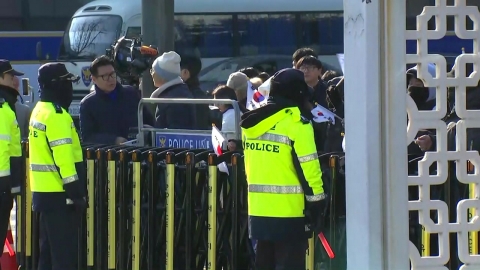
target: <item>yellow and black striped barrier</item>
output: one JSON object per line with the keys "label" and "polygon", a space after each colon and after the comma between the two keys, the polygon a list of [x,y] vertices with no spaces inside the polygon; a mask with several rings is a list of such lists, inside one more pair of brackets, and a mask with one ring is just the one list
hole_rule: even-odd
{"label": "yellow and black striped barrier", "polygon": [[[209,149],[176,149],[128,146],[85,145],[84,150],[88,207],[80,231],[79,270],[94,270],[98,269],[119,270],[176,270],[203,269],[218,270],[253,269],[255,262],[255,251],[248,233],[247,185],[242,153],[228,152],[219,157]],[[17,256],[23,270],[34,270],[38,259],[38,238],[36,233],[37,221],[31,210],[31,193],[28,187],[29,174],[28,165],[24,168],[26,187],[17,199],[18,209],[17,221],[20,228],[17,232],[18,239]],[[306,257],[306,269],[311,270],[317,269],[319,258],[316,251],[320,248],[315,238],[310,238]],[[229,175],[218,170],[217,165],[226,161],[230,171]],[[28,153],[28,143],[24,143],[24,153]],[[26,154],[25,165],[29,161]]]}

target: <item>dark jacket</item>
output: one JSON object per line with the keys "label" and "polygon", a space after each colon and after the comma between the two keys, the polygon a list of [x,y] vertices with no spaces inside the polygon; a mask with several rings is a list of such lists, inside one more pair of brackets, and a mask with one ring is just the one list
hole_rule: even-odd
{"label": "dark jacket", "polygon": [[[81,102],[80,107],[80,123],[81,135],[83,142],[103,144],[114,144],[117,137],[122,137],[128,139],[134,139],[131,133],[131,129],[138,128],[138,105],[140,98],[140,92],[131,86],[123,86],[117,83],[117,88],[112,92],[108,94],[99,89],[95,88],[95,91],[86,96]],[[145,107],[143,113],[143,118],[144,124],[153,126],[154,120],[152,116]]]}
{"label": "dark jacket", "polygon": [[[196,128],[195,106],[186,104],[176,104],[162,103],[157,105],[155,116],[155,128],[182,129],[188,129],[192,130]],[[152,98],[182,98],[193,99],[193,95],[186,84],[179,77],[167,83],[160,87],[152,93]]]}
{"label": "dark jacket", "polygon": [[[208,104],[196,104],[195,107],[196,125],[195,129],[200,130],[210,130],[212,127],[212,121],[210,113],[210,109]],[[208,97],[206,93],[199,87],[191,86],[189,86],[189,89],[195,99],[208,99]]]}
{"label": "dark jacket", "polygon": [[313,87],[313,100],[317,103],[325,108],[328,108],[327,99],[327,84],[321,80],[320,79],[315,87]]}

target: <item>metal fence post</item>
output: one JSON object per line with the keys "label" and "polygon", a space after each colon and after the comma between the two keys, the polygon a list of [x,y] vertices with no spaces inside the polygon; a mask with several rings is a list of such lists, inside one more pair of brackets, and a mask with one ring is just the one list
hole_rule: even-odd
{"label": "metal fence post", "polygon": [[147,223],[147,264],[146,268],[149,270],[154,269],[155,245],[156,237],[153,237],[156,231],[155,224],[155,217],[157,213],[156,205],[157,199],[155,197],[155,193],[158,187],[158,173],[159,171],[157,167],[157,152],[153,151],[149,151],[147,155],[149,179],[148,186],[149,193],[148,198]]}
{"label": "metal fence post", "polygon": [[[473,231],[469,232],[469,242],[468,240],[469,248],[469,253],[472,255],[477,255],[479,252],[479,250],[478,231]],[[475,190],[476,188],[476,184],[474,183],[470,183],[469,185],[468,183],[469,189],[469,199],[476,199],[477,195]],[[477,215],[477,212],[475,208],[469,208],[468,213],[468,221],[472,223],[472,219]],[[467,172],[470,174],[474,174],[475,170],[475,168],[471,161],[467,161]]]}
{"label": "metal fence post", "polygon": [[108,199],[107,216],[107,226],[108,230],[107,235],[107,244],[108,256],[107,263],[108,269],[116,269],[116,160],[117,156],[115,150],[109,149],[107,152],[107,195]]}
{"label": "metal fence post", "polygon": [[95,194],[94,190],[95,186],[95,148],[88,148],[86,152],[87,166],[87,185],[88,203],[89,207],[86,212],[87,226],[86,225],[87,233],[87,268],[92,269],[94,266],[94,258],[95,236],[95,230],[94,232],[95,224]]}
{"label": "metal fence post", "polygon": [[95,242],[95,254],[96,252],[95,261],[96,259],[95,266],[98,269],[104,269],[105,259],[105,251],[107,248],[105,245],[105,235],[107,228],[105,228],[106,213],[105,209],[107,200],[105,192],[106,185],[105,181],[107,169],[106,157],[104,148],[100,148],[96,150],[96,164],[95,187],[95,192],[97,205],[96,212],[96,219],[95,217],[96,224],[95,229],[96,233]]}
{"label": "metal fence post", "polygon": [[165,189],[166,193],[166,253],[166,270],[173,269],[174,265],[174,233],[175,201],[174,195],[175,191],[175,153],[169,151],[166,156],[166,185]]}
{"label": "metal fence post", "polygon": [[238,264],[239,258],[238,254],[240,249],[239,244],[240,246],[239,235],[239,226],[240,204],[240,200],[239,195],[241,194],[240,189],[239,177],[242,170],[238,168],[241,155],[236,153],[231,156],[232,172],[232,198],[233,202],[232,209],[232,250],[231,269],[236,269]]}
{"label": "metal fence post", "polygon": [[25,231],[24,238],[26,249],[25,247],[26,265],[27,269],[32,269],[33,265],[32,256],[32,224],[33,220],[32,211],[32,194],[30,188],[30,168],[29,163],[30,165],[29,158],[29,143],[28,140],[25,144],[26,162],[26,173],[25,196],[25,220],[24,218],[25,226]]}
{"label": "metal fence post", "polygon": [[315,250],[314,252],[315,240],[314,242],[315,237],[313,236],[308,239],[308,247],[306,251],[306,270],[314,270],[315,263],[314,258]]}
{"label": "metal fence post", "polygon": [[208,256],[207,269],[212,270],[216,270],[217,244],[217,236],[216,238],[217,227],[217,173],[216,154],[213,153],[208,155]]}
{"label": "metal fence post", "polygon": [[132,270],[141,270],[140,267],[141,258],[140,257],[140,250],[141,240],[140,233],[141,217],[140,213],[141,209],[141,191],[140,187],[141,179],[141,154],[139,150],[135,150],[131,152],[132,158],[132,169],[133,173],[132,178],[133,182],[132,189],[132,218],[131,222],[132,228],[132,242],[131,240],[132,248]]}
{"label": "metal fence post", "polygon": [[192,268],[193,246],[193,224],[193,220],[192,213],[193,215],[192,198],[192,189],[193,183],[192,183],[195,178],[195,154],[192,152],[188,152],[185,157],[186,171],[185,194],[185,248],[186,248],[185,252],[186,268],[187,270]]}

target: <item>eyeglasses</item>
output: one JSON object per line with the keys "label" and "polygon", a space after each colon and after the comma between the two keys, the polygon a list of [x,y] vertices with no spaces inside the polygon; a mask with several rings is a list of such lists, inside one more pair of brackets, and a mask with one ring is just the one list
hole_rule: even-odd
{"label": "eyeglasses", "polygon": [[299,69],[300,71],[305,72],[309,72],[314,70],[318,68],[314,66],[301,66]]}
{"label": "eyeglasses", "polygon": [[109,74],[100,75],[97,77],[101,77],[104,81],[108,81],[110,79],[116,79],[117,77],[117,76],[116,72],[113,72]]}

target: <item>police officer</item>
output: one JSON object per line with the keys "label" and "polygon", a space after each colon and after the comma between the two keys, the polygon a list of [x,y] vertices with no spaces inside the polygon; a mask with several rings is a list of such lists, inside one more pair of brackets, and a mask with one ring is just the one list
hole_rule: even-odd
{"label": "police officer", "polygon": [[83,157],[78,135],[71,116],[69,115],[68,110],[73,98],[73,89],[72,82],[76,82],[79,78],[68,72],[65,66],[60,63],[51,63],[40,66],[38,73],[38,80],[40,88],[40,100],[33,109],[29,129],[30,181],[32,193],[33,210],[40,214],[40,250],[38,270],[76,270],[78,263],[78,228],[80,224],[80,218],[86,208],[86,187],[83,163]]}
{"label": "police officer", "polygon": [[20,183],[22,178],[21,173],[21,139],[20,130],[16,119],[15,104],[19,95],[14,86],[14,76],[22,76],[23,74],[13,69],[9,61],[0,59],[0,243],[4,243],[10,218],[10,212],[13,206],[13,199],[12,194],[16,194],[20,192]]}
{"label": "police officer", "polygon": [[250,238],[257,240],[256,270],[298,270],[306,268],[305,253],[308,246],[308,238],[312,236],[312,229],[317,233],[322,230],[326,194],[324,192],[321,171],[315,144],[312,126],[309,119],[312,115],[308,109],[309,91],[301,71],[293,69],[285,69],[276,73],[271,80],[270,97],[266,106],[243,114],[241,122],[246,173],[248,184],[248,205]]}

